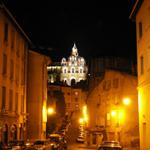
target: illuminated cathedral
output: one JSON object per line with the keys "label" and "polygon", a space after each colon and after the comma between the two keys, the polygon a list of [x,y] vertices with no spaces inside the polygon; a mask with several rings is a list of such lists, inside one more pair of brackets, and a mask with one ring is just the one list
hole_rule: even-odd
{"label": "illuminated cathedral", "polygon": [[72,52],[67,61],[66,58],[62,58],[61,63],[61,70],[60,81],[64,82],[68,85],[71,86],[72,82],[76,83],[81,81],[82,80],[86,80],[87,73],[88,71],[88,67],[87,69],[86,63],[84,58],[79,56],[78,54],[78,50],[75,44],[74,45],[72,49]]}

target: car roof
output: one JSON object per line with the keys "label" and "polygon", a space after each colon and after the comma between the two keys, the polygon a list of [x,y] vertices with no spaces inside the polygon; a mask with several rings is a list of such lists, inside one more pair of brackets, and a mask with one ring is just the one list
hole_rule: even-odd
{"label": "car roof", "polygon": [[53,137],[61,137],[61,135],[57,134],[51,134],[48,136]]}
{"label": "car roof", "polygon": [[112,147],[121,148],[121,146],[119,142],[117,141],[103,141],[102,144],[98,145],[101,147]]}

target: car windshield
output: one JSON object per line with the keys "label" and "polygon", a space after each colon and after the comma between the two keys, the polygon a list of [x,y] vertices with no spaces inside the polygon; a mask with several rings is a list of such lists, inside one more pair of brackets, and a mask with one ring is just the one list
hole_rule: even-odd
{"label": "car windshield", "polygon": [[34,144],[37,145],[44,145],[44,141],[35,141]]}
{"label": "car windshield", "polygon": [[60,140],[60,138],[58,137],[52,137],[52,136],[49,138],[51,142],[59,142]]}
{"label": "car windshield", "polygon": [[11,141],[10,140],[9,145],[13,146],[18,145],[24,145],[24,141]]}
{"label": "car windshield", "polygon": [[97,150],[121,150],[121,148],[117,147],[101,147]]}

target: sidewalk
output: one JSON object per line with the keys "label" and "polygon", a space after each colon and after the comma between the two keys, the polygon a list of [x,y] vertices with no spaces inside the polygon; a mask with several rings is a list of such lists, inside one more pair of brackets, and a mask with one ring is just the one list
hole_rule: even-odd
{"label": "sidewalk", "polygon": [[97,150],[98,146],[96,145],[92,145],[82,144],[78,146],[78,148],[82,148],[91,149]]}

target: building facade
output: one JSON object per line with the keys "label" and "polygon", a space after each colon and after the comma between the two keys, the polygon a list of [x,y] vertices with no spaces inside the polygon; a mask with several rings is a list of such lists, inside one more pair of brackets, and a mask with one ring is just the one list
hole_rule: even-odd
{"label": "building facade", "polygon": [[62,58],[61,63],[61,70],[60,81],[62,81],[66,83],[66,84],[70,86],[72,82],[76,82],[75,83],[82,81],[80,80],[86,80],[87,73],[88,69],[87,68],[86,63],[83,57],[80,57],[78,54],[78,50],[75,44],[74,43],[74,47],[73,45],[71,56],[70,56],[67,61],[66,58]]}
{"label": "building facade", "polygon": [[150,88],[150,27],[150,18],[149,20],[150,12],[150,1],[148,0],[136,0],[135,4],[131,13],[130,16],[131,19],[135,20],[136,24],[136,36],[137,54],[138,74],[138,90],[139,110],[139,117],[140,137],[140,149],[143,150],[149,150],[150,148],[149,138],[150,130],[150,118],[149,111],[150,101],[149,103],[150,96],[150,92],[149,94]]}
{"label": "building facade", "polygon": [[47,112],[47,79],[48,81],[47,72],[47,67],[49,64],[50,60],[51,59],[46,56],[36,52],[30,50],[29,52],[28,63],[28,75],[27,93],[27,111],[28,115],[27,120],[27,138],[30,139],[42,139],[46,138],[46,132]]}
{"label": "building facade", "polygon": [[87,77],[89,77],[89,88],[92,89],[100,82],[101,78],[103,75],[106,69],[109,69],[118,70],[134,74],[135,76],[137,73],[137,69],[136,71],[137,66],[132,61],[127,58],[120,57],[108,56],[101,56],[103,57],[99,57],[91,58],[89,64],[89,75],[91,75]]}
{"label": "building facade", "polygon": [[59,82],[60,80],[61,67],[60,62],[51,62],[53,63],[49,66],[47,66],[48,76],[48,84],[51,84]]}
{"label": "building facade", "polygon": [[26,110],[26,106],[27,72],[27,67],[28,47],[29,43],[31,43],[29,39],[18,24],[12,15],[9,11],[4,5],[4,4],[0,2],[0,67],[0,121],[0,139],[3,143],[7,143],[9,140],[20,139],[24,139],[26,136],[26,116],[27,118]]}
{"label": "building facade", "polygon": [[[104,74],[103,78],[98,84],[91,92],[88,96],[87,103],[89,115],[89,120],[88,131],[91,135],[91,142],[92,144],[96,144],[100,143],[102,139],[105,140],[116,140],[120,141],[124,148],[129,149],[133,148],[134,147],[138,148],[139,139],[139,135],[138,120],[138,103],[137,88],[136,90],[137,84],[137,80],[136,76],[135,76],[125,73],[118,71],[110,70],[106,70]],[[129,98],[128,101],[130,98],[130,105],[124,105],[123,102],[124,98]]]}
{"label": "building facade", "polygon": [[[86,104],[87,94],[87,92],[82,90],[83,89],[78,88],[74,88],[69,86],[59,85],[49,85],[48,88],[48,93],[56,91],[61,91],[63,94],[63,98],[60,99],[61,102],[61,99],[64,99],[65,107],[65,114],[69,114],[70,116],[73,112],[75,113],[76,111],[76,114],[80,114],[81,110],[82,112],[82,107]],[[56,106],[55,107],[55,108],[57,107],[56,104],[51,104]],[[51,99],[50,102],[52,99],[51,97]],[[56,103],[56,100],[55,101]]]}

